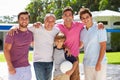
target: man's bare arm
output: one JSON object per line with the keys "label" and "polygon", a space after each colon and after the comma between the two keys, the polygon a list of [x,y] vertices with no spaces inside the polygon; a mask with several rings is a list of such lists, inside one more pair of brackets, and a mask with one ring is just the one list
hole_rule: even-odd
{"label": "man's bare arm", "polygon": [[101,63],[105,54],[106,50],[106,40],[105,42],[101,42],[100,45],[100,51],[98,60],[96,65],[96,69],[95,67],[96,71],[102,70],[101,69]]}
{"label": "man's bare arm", "polygon": [[8,68],[10,74],[15,74],[16,72],[15,67],[14,69],[13,65],[11,61],[10,50],[12,46],[12,44],[5,43],[4,48],[4,55],[7,62]]}

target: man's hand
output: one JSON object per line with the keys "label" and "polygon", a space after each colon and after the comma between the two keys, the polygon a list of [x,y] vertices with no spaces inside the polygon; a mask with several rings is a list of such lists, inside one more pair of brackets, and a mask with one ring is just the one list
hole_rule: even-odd
{"label": "man's hand", "polygon": [[19,28],[13,28],[15,29],[10,29],[10,31],[8,31],[8,35],[13,36],[15,32],[18,33],[17,29]]}
{"label": "man's hand", "polygon": [[70,76],[72,75],[73,71],[72,70],[68,70],[68,72],[67,70],[65,74],[66,74]]}
{"label": "man's hand", "polygon": [[33,24],[33,27],[38,28],[39,28],[43,25],[42,24],[41,22],[37,22]]}
{"label": "man's hand", "polygon": [[101,63],[97,63],[95,67],[95,69],[96,71],[100,71],[101,69]]}
{"label": "man's hand", "polygon": [[98,29],[104,29],[105,28],[103,24],[104,23],[99,22],[101,23],[98,23]]}
{"label": "man's hand", "polygon": [[13,67],[9,67],[11,68],[8,68],[10,74],[15,74],[16,72],[15,68]]}

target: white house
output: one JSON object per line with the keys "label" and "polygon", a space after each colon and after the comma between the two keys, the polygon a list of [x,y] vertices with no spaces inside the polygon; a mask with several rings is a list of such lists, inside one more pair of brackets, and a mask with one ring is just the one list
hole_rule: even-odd
{"label": "white house", "polygon": [[[115,28],[119,28],[120,29],[120,12],[112,11],[111,10],[97,11],[97,12],[96,11],[92,13],[95,14],[93,17],[96,22],[102,22],[104,25],[106,29],[115,29]],[[108,40],[107,40],[107,47],[108,49],[111,49],[111,44],[110,43],[111,42],[111,33],[109,32],[107,33],[107,36],[108,36]],[[96,14],[95,13],[96,13]]]}

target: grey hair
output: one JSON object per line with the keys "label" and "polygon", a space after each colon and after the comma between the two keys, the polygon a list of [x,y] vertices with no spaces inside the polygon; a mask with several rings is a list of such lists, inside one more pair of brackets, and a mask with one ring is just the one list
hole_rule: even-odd
{"label": "grey hair", "polygon": [[51,16],[52,17],[56,20],[56,18],[54,14],[49,13],[45,15],[47,16],[44,17],[44,21],[49,17]]}

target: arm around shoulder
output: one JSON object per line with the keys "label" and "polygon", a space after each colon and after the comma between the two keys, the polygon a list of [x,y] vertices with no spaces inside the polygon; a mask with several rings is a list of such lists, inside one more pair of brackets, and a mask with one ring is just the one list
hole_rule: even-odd
{"label": "arm around shoulder", "polygon": [[17,28],[18,30],[19,26],[12,26],[8,32],[8,35],[13,36],[15,31],[17,33],[18,33]]}

